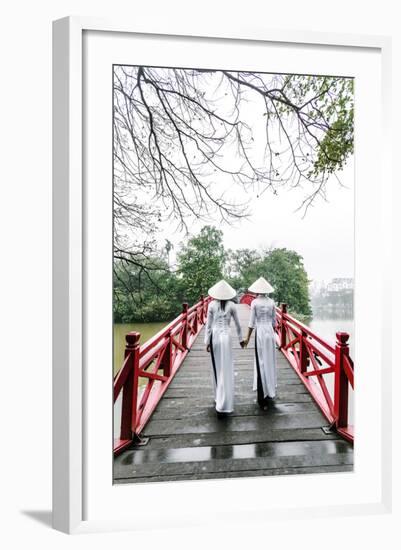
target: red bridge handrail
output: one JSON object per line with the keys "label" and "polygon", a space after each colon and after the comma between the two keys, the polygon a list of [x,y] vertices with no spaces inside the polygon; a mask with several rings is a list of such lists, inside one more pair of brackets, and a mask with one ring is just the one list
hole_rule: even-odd
{"label": "red bridge handrail", "polygon": [[152,337],[143,344],[140,348],[140,356],[142,356],[150,349],[154,347],[155,343],[159,342],[162,339],[168,334],[169,334],[172,329],[180,325],[183,319],[183,314],[181,314]]}
{"label": "red bridge handrail", "polygon": [[[126,334],[126,343],[125,358],[121,368],[114,378],[114,404],[122,392],[120,435],[114,442],[114,453],[118,454],[132,443],[134,439],[139,437],[143,429],[185,358],[196,337],[205,323],[210,297],[202,298],[189,309],[187,304],[183,304],[183,310],[181,314],[155,335],[141,346],[139,345],[140,333],[134,332]],[[139,384],[139,379],[146,379],[146,384],[140,392]]]}
{"label": "red bridge handrail", "polygon": [[[287,304],[282,304],[281,308],[276,308],[276,340],[279,348],[312,396],[331,426],[336,429],[338,433],[353,443],[354,437],[353,426],[348,424],[348,395],[349,385],[354,389],[354,367],[353,362],[349,355],[348,334],[343,332],[336,332],[336,343],[334,347],[317,335],[308,327],[287,313]],[[330,394],[323,376],[331,373],[334,375],[334,395]],[[247,292],[240,298],[240,303],[250,305],[257,295]],[[317,380],[318,385],[312,380]]]}

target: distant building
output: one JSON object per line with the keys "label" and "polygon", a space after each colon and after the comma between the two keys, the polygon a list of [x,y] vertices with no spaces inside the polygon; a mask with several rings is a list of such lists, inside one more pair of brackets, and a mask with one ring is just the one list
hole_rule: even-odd
{"label": "distant building", "polygon": [[353,278],[334,278],[327,284],[326,289],[329,292],[348,291],[352,291],[354,287],[354,282]]}
{"label": "distant building", "polygon": [[315,282],[310,285],[309,289],[311,305],[314,312],[328,311],[345,313],[351,315],[353,311],[353,298],[354,282],[353,278],[334,278],[328,283],[321,283]]}

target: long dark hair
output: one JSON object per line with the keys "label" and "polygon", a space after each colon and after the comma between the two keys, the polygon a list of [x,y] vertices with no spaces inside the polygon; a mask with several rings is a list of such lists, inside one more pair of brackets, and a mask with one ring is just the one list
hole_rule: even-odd
{"label": "long dark hair", "polygon": [[220,306],[223,311],[225,311],[226,304],[227,300],[220,300]]}

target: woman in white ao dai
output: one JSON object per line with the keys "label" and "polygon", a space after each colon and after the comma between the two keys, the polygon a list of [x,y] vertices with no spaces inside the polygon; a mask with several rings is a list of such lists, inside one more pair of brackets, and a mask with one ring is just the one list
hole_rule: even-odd
{"label": "woman in white ao dai", "polygon": [[275,330],[274,332],[276,321],[276,309],[275,302],[270,298],[266,296],[267,292],[272,292],[273,288],[265,279],[261,278],[248,289],[258,294],[251,304],[251,308],[248,333],[245,343],[247,345],[253,330],[255,330],[255,350],[253,390],[257,390],[258,403],[260,407],[265,408],[268,400],[275,398],[277,384]]}
{"label": "woman in white ao dai", "polygon": [[234,408],[234,371],[232,345],[231,331],[230,327],[231,319],[233,319],[241,346],[243,343],[240,322],[235,304],[228,300],[234,297],[236,293],[224,280],[225,285],[217,284],[209,290],[209,295],[218,298],[209,304],[205,334],[205,343],[207,347],[207,351],[210,352],[212,361],[212,376],[214,391],[216,412],[219,414],[225,414],[233,412]]}

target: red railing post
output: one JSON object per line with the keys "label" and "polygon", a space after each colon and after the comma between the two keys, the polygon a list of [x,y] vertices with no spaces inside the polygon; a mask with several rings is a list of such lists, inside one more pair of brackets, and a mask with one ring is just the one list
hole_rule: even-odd
{"label": "red railing post", "polygon": [[300,344],[300,369],[301,373],[305,373],[307,371],[308,361],[308,352],[307,348],[305,344],[305,339],[307,338],[307,334],[305,330],[301,329]]}
{"label": "red railing post", "polygon": [[347,427],[348,423],[348,380],[343,366],[344,356],[349,356],[349,346],[348,344],[349,334],[344,332],[337,332],[336,337],[337,339],[335,349],[335,375],[334,398],[334,406],[335,424],[337,428]]}
{"label": "red railing post", "polygon": [[205,304],[204,295],[202,294],[200,298],[201,304],[201,321],[203,325],[205,321]]}
{"label": "red railing post", "polygon": [[188,303],[183,303],[183,312],[182,310],[183,316],[183,326],[182,341],[182,345],[186,350],[187,348],[187,344],[188,328],[187,323],[188,325]]}
{"label": "red railing post", "polygon": [[171,339],[172,341],[171,332],[170,330],[168,337],[168,342],[163,354],[163,357],[160,365],[163,369],[163,374],[168,377],[171,375],[172,363],[172,346]]}
{"label": "red railing post", "polygon": [[286,336],[285,321],[284,316],[287,312],[287,304],[283,303],[282,302],[281,309],[281,315],[280,336],[280,347],[281,349],[285,347],[286,345]]}
{"label": "red railing post", "polygon": [[129,355],[130,373],[123,388],[120,434],[120,439],[125,440],[131,440],[135,431],[137,406],[138,376],[139,364],[139,345],[140,333],[136,332],[131,332],[126,335],[125,360]]}
{"label": "red railing post", "polygon": [[199,307],[198,305],[195,309],[194,321],[193,324],[194,336],[197,335],[198,331],[198,321],[199,311]]}

